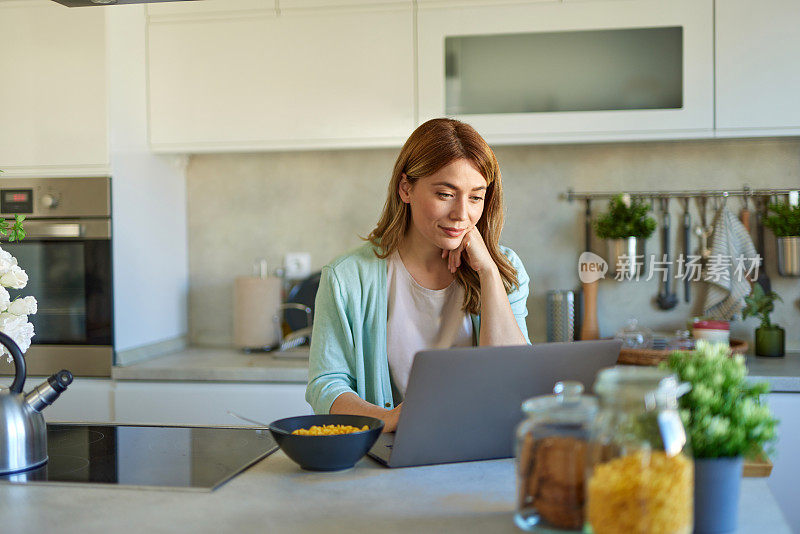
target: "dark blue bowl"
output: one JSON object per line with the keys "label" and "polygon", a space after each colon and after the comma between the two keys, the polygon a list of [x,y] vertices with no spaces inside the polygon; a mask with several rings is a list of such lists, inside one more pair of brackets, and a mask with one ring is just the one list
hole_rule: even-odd
{"label": "dark blue bowl", "polygon": [[[367,453],[377,440],[384,426],[384,422],[379,419],[365,416],[353,415],[330,414],[301,416],[282,419],[272,422],[269,426],[270,432],[284,453],[304,469],[320,471],[334,471],[350,468]],[[292,431],[302,428],[308,429],[313,425],[321,426],[334,424],[349,425],[360,428],[366,425],[370,428],[365,431],[339,435],[321,436],[293,435]]]}

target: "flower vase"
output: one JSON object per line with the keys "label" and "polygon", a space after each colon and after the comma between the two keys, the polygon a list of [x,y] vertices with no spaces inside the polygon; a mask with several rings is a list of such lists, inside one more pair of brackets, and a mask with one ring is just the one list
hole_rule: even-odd
{"label": "flower vase", "polygon": [[721,534],[733,532],[737,529],[739,496],[743,465],[743,457],[706,458],[695,458],[694,523],[694,534]]}

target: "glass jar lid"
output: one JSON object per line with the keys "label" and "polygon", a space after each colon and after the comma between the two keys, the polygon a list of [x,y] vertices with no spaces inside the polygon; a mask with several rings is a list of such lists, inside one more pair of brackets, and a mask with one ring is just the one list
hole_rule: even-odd
{"label": "glass jar lid", "polygon": [[588,423],[592,421],[597,411],[597,399],[592,396],[583,394],[584,390],[583,384],[577,381],[558,381],[553,388],[553,395],[547,395],[534,397],[527,400],[522,404],[522,410],[529,417],[537,417],[551,421],[570,423]]}

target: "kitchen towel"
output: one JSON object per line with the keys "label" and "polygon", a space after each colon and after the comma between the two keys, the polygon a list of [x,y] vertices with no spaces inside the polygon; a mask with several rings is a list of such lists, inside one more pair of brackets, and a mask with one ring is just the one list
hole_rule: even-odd
{"label": "kitchen towel", "polygon": [[745,305],[744,298],[751,292],[751,284],[745,275],[754,262],[760,262],[750,235],[736,216],[724,206],[717,214],[712,235],[711,254],[706,265],[704,280],[709,284],[704,306],[704,314],[709,317],[728,321],[739,315]]}

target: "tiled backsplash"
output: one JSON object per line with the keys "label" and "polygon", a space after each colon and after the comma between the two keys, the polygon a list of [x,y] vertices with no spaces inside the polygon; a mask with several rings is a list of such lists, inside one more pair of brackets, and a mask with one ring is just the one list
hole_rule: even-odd
{"label": "tiled backsplash", "polygon": [[[233,278],[251,273],[253,259],[266,256],[271,272],[288,252],[310,252],[315,271],[334,257],[358,245],[373,228],[385,200],[388,179],[399,149],[197,155],[192,157],[187,172],[190,272],[189,335],[191,344],[227,346],[231,344]],[[583,247],[583,203],[560,200],[558,195],[570,186],[576,190],[616,190],[739,189],[746,183],[754,188],[800,187],[800,141],[796,138],[499,147],[495,149],[502,172],[506,203],[506,223],[501,242],[518,252],[534,282],[528,304],[528,327],[534,341],[546,340],[545,294],[548,289],[578,288],[577,258]],[[701,288],[694,288],[692,303],[661,312],[653,301],[659,290],[656,280],[633,282],[604,281],[599,288],[599,319],[601,335],[610,337],[630,316],[656,331],[672,331],[682,326],[688,317],[699,313]],[[800,351],[800,279],[779,278],[775,265],[775,242],[767,230],[767,270],[784,302],[778,304],[772,319],[787,329],[787,348]],[[731,335],[751,341],[757,319],[733,324]],[[672,202],[673,233],[679,232],[680,204]],[[648,242],[647,253],[661,251],[657,233]],[[594,251],[605,257],[605,245],[594,237]],[[736,212],[742,207],[739,198],[727,202]],[[606,208],[603,201],[592,207],[595,213]],[[673,249],[682,242],[673,236]]]}

